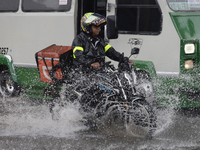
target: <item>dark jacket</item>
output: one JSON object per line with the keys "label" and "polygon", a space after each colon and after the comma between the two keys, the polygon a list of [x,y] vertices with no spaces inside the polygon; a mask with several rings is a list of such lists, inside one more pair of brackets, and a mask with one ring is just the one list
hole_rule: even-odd
{"label": "dark jacket", "polygon": [[84,66],[85,67],[90,67],[92,63],[98,62],[100,63],[105,62],[105,56],[107,56],[111,59],[116,61],[120,61],[120,57],[122,57],[122,54],[121,54],[114,49],[111,45],[105,43],[103,39],[101,37],[97,37],[93,39],[89,37],[83,32],[81,32],[74,40],[72,44],[73,56],[73,66],[76,67]]}

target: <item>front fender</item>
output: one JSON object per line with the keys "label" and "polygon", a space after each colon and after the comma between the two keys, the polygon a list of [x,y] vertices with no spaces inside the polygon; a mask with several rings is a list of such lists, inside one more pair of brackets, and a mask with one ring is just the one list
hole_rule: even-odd
{"label": "front fender", "polygon": [[15,70],[13,64],[13,60],[11,56],[9,55],[0,55],[0,65],[3,65],[7,66],[12,79],[14,82],[17,82],[17,76],[15,72]]}
{"label": "front fender", "polygon": [[144,71],[148,72],[152,80],[157,78],[157,77],[155,69],[153,62],[149,61],[134,60],[133,60],[136,65],[132,68],[138,69],[137,68]]}

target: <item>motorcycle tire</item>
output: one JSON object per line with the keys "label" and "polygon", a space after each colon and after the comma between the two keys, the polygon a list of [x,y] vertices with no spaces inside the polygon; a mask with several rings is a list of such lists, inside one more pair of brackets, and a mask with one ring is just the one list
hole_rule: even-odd
{"label": "motorcycle tire", "polygon": [[151,138],[156,129],[156,124],[157,118],[155,113],[153,109],[149,103],[145,100],[143,99],[139,99],[134,101],[133,101],[131,106],[129,106],[129,107],[126,114],[126,127],[128,131],[132,134],[137,135],[135,136],[147,137]]}
{"label": "motorcycle tire", "polygon": [[123,117],[124,116],[123,113],[123,107],[120,106],[120,104],[116,104],[111,106],[106,110],[106,118],[105,116],[106,120],[106,124],[110,126],[120,126],[124,124]]}

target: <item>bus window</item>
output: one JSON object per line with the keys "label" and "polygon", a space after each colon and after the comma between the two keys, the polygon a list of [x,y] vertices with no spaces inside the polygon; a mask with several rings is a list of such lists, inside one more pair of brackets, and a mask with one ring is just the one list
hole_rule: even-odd
{"label": "bus window", "polygon": [[135,1],[129,0],[118,0],[117,3],[117,24],[119,32],[119,33],[126,34],[137,34],[156,35],[160,33],[161,32],[162,20],[162,14],[158,4],[156,0],[142,0],[144,1],[138,0],[133,0]]}
{"label": "bus window", "polygon": [[200,11],[200,0],[178,0],[180,1],[174,0],[167,0],[167,2],[170,8],[174,11]]}
{"label": "bus window", "polygon": [[0,12],[14,12],[18,11],[19,4],[19,0],[0,0]]}
{"label": "bus window", "polygon": [[27,12],[48,12],[55,11],[60,12],[69,11],[71,8],[71,0],[22,0],[22,11]]}

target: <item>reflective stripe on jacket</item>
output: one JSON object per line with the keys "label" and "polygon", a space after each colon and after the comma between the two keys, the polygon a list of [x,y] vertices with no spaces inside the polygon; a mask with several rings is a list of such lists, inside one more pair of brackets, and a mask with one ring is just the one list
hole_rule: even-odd
{"label": "reflective stripe on jacket", "polygon": [[99,62],[99,63],[104,62],[105,62],[105,56],[107,56],[111,59],[117,61],[119,61],[121,54],[114,49],[111,45],[105,43],[103,39],[99,37],[98,37],[94,39],[89,38],[84,32],[81,32],[74,40],[72,44],[73,54],[73,65],[76,67],[80,67],[81,65],[86,67],[90,67],[92,63]]}

